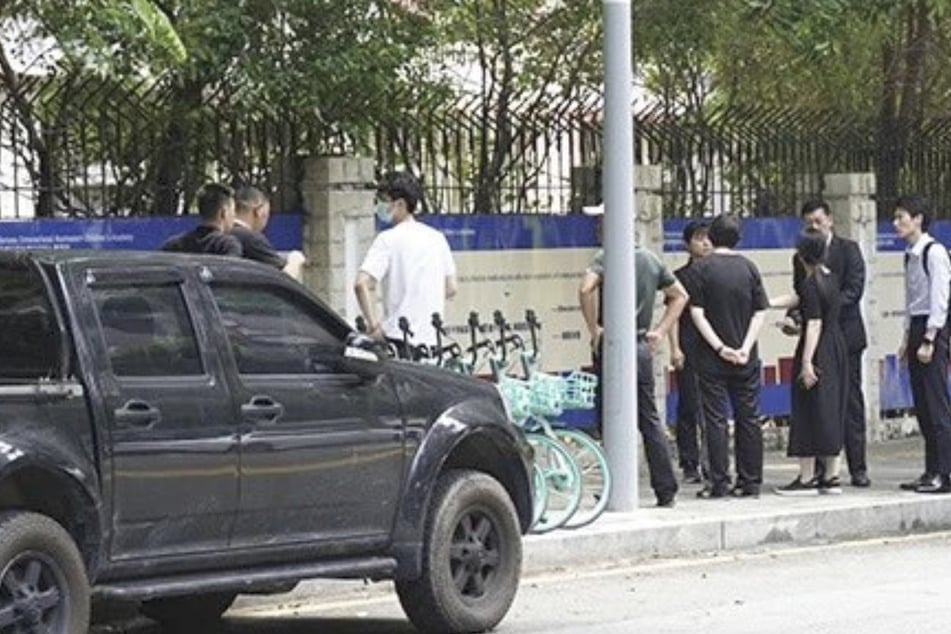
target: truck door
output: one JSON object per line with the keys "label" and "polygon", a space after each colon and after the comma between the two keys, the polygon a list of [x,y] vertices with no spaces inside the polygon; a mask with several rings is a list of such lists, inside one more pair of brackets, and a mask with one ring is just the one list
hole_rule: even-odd
{"label": "truck door", "polygon": [[263,276],[260,281],[216,275],[209,288],[218,307],[238,383],[232,388],[241,411],[241,494],[233,541],[234,546],[272,545],[305,542],[315,545],[329,539],[338,550],[342,539],[352,538],[355,544],[382,544],[389,538],[402,482],[404,430],[399,403],[391,380],[380,367],[357,371],[358,364],[345,367],[333,362],[343,358],[345,332],[338,318],[291,286]]}
{"label": "truck door", "polygon": [[174,267],[118,269],[90,269],[84,273],[86,301],[80,303],[79,311],[87,311],[83,323],[100,325],[94,336],[89,336],[92,357],[102,372],[99,380],[111,437],[111,470],[114,531],[109,551],[115,560],[221,550],[228,546],[238,500],[238,446],[235,411],[215,347],[207,344],[207,325],[194,309],[200,303],[196,295],[197,281]]}

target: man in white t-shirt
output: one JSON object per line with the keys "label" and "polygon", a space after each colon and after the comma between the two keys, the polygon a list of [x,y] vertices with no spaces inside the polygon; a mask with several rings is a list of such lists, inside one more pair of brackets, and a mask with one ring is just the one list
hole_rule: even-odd
{"label": "man in white t-shirt", "polygon": [[[433,313],[445,314],[445,301],[456,293],[456,269],[447,240],[442,233],[416,220],[415,214],[422,195],[419,181],[407,172],[394,172],[386,175],[378,188],[375,212],[380,221],[393,226],[378,234],[371,245],[356,277],[354,290],[371,336],[389,339],[398,344],[402,343],[403,335],[398,326],[399,317],[406,317],[413,335],[412,344],[436,344],[435,331],[431,323]],[[377,283],[382,283],[384,315],[382,323],[377,317],[373,297]]]}

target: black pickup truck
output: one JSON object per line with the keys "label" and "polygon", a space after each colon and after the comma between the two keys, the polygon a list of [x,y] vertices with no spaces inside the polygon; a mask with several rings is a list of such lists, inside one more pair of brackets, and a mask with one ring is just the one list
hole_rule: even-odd
{"label": "black pickup truck", "polygon": [[323,577],[393,579],[404,610],[417,628],[427,632],[478,632],[492,628],[505,616],[518,587],[522,553],[521,538],[531,519],[530,450],[520,432],[508,423],[504,404],[493,385],[433,368],[383,358],[363,345],[344,321],[297,282],[266,266],[233,258],[133,252],[0,251],[0,632],[85,633],[93,596],[140,601],[142,612],[175,630],[220,618],[239,593],[286,592],[302,579]]}

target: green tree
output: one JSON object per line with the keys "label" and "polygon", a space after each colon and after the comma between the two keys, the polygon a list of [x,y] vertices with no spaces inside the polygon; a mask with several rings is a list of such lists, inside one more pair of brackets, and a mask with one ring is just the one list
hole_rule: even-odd
{"label": "green tree", "polygon": [[598,3],[537,0],[432,0],[418,5],[438,35],[424,57],[432,61],[432,72],[438,76],[464,75],[463,82],[456,81],[459,102],[471,104],[444,114],[464,122],[471,152],[463,172],[446,175],[447,180],[472,192],[466,201],[456,201],[479,212],[520,211],[549,201],[531,201],[527,193],[538,184],[551,142],[563,129],[579,103],[600,89],[593,86],[602,46]]}
{"label": "green tree", "polygon": [[951,25],[951,2],[944,0],[747,0],[741,13],[745,37],[740,37],[718,57],[716,73],[727,81],[730,99],[770,105],[789,105],[806,110],[828,110],[855,121],[857,126],[867,124],[876,130],[878,194],[885,208],[901,189],[901,172],[909,144],[929,117],[944,114],[951,80],[944,71],[951,56],[947,34]]}
{"label": "green tree", "polygon": [[[369,122],[391,120],[427,86],[438,92],[438,82],[428,82],[414,52],[427,36],[426,23],[415,13],[388,0],[155,0],[149,3],[112,0],[41,0],[6,6],[5,18],[21,22],[21,41],[51,38],[57,45],[56,73],[42,94],[20,94],[23,118],[40,142],[30,144],[34,178],[43,192],[64,191],[63,183],[56,184],[70,158],[61,155],[51,143],[57,135],[40,130],[44,126],[101,149],[121,186],[111,208],[163,214],[179,212],[204,178],[218,177],[233,181],[257,178],[270,169],[266,147],[281,144],[318,152],[340,150],[327,139],[342,139],[342,150],[365,149],[372,140]],[[43,199],[42,213],[52,213],[52,201]],[[262,121],[277,121],[282,125],[262,126]],[[257,173],[248,172],[247,165],[259,165]],[[17,82],[16,74],[9,72],[6,79]],[[268,138],[246,140],[259,133]]]}

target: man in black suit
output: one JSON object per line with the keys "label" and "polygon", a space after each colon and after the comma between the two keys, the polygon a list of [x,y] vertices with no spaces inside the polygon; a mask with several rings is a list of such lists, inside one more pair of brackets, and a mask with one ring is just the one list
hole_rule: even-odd
{"label": "man in black suit", "polygon": [[[867,335],[860,308],[861,299],[864,291],[866,271],[865,263],[859,247],[855,241],[837,236],[833,230],[833,220],[827,202],[820,200],[809,200],[802,206],[800,214],[805,226],[817,229],[826,236],[827,242],[824,264],[839,277],[841,302],[840,317],[840,326],[845,338],[848,354],[848,377],[844,382],[848,390],[844,444],[852,485],[858,487],[869,487],[870,481],[867,472],[865,403],[862,388],[862,356],[867,344]],[[793,256],[794,288],[798,294],[806,273],[799,259]]]}
{"label": "man in black suit", "polygon": [[254,187],[246,186],[237,190],[235,194],[235,218],[231,233],[241,244],[244,257],[270,265],[282,270],[296,279],[300,280],[300,268],[304,260],[303,254],[299,251],[292,251],[287,258],[277,252],[263,232],[269,220],[270,214],[270,205],[268,197],[260,190]]}

